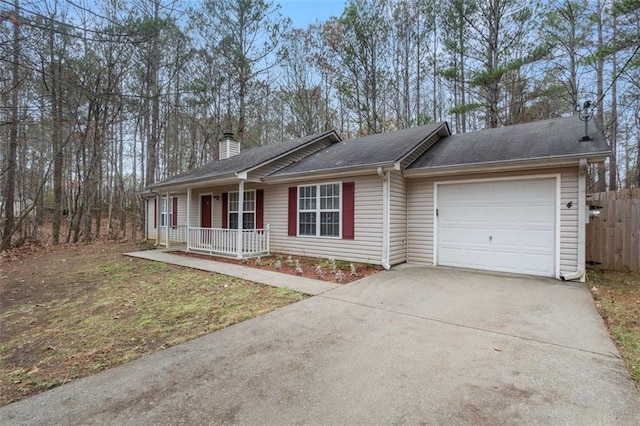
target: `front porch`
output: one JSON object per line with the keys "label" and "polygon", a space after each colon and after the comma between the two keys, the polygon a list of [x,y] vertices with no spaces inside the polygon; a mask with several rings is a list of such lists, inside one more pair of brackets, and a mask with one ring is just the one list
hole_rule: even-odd
{"label": "front porch", "polygon": [[198,227],[189,227],[183,225],[158,228],[159,236],[157,244],[166,247],[173,245],[186,245],[186,250],[190,251],[241,258],[247,258],[266,255],[270,254],[270,225],[263,229],[233,229]]}

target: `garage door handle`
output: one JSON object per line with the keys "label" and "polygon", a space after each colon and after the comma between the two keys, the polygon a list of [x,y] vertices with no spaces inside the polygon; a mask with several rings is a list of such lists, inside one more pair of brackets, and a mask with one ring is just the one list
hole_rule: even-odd
{"label": "garage door handle", "polygon": [[492,240],[492,236],[489,237],[490,243]]}

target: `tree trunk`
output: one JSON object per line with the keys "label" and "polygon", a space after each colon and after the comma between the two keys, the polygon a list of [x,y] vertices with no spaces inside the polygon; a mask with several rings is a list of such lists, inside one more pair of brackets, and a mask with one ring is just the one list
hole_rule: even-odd
{"label": "tree trunk", "polygon": [[[617,84],[616,80],[617,66],[617,54],[614,50],[612,58],[612,73],[611,98],[611,122],[609,127],[610,145],[612,152],[612,154],[609,159],[609,191],[615,191],[618,189],[617,180],[617,130],[618,126],[617,107]],[[617,27],[617,19],[615,14],[613,14],[612,29],[613,37],[616,37]]]}
{"label": "tree trunk", "polygon": [[[20,79],[19,81],[20,63],[20,30],[18,22],[14,22],[13,33],[13,47],[12,83],[11,106],[11,119],[8,151],[6,159],[5,174],[4,206],[5,216],[5,220],[0,247],[0,252],[10,246],[14,232],[15,219],[14,214],[16,174],[19,120],[18,109]],[[14,0],[14,11],[16,19],[20,12],[19,4],[19,0]]]}
{"label": "tree trunk", "polygon": [[154,0],[154,32],[148,66],[147,85],[150,89],[151,103],[151,114],[150,133],[147,133],[147,157],[145,186],[155,182],[157,176],[159,131],[160,97],[158,81],[158,74],[160,58],[159,49],[159,0]]}
{"label": "tree trunk", "polygon": [[[604,98],[603,84],[604,62],[602,55],[598,55],[596,62],[596,85],[597,94],[596,117],[598,124],[604,128],[605,127],[604,116]],[[603,16],[603,6],[600,0],[598,0],[596,5],[597,33],[597,51],[601,52],[604,46],[603,39],[603,26],[602,22]],[[606,170],[605,163],[598,163],[597,168],[598,181],[596,183],[595,192],[604,192],[606,189]]]}
{"label": "tree trunk", "polygon": [[59,78],[60,74],[57,70],[54,39],[53,19],[51,22],[51,31],[49,37],[50,59],[51,102],[52,114],[52,146],[54,159],[53,172],[53,185],[54,189],[52,233],[53,245],[59,244],[62,215],[62,191],[63,157],[60,128],[61,122],[59,101],[58,96]]}

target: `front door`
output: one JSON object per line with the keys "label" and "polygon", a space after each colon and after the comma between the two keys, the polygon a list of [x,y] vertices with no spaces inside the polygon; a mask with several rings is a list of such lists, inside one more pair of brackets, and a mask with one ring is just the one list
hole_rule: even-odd
{"label": "front door", "polygon": [[201,198],[201,228],[212,228],[212,195],[202,195]]}

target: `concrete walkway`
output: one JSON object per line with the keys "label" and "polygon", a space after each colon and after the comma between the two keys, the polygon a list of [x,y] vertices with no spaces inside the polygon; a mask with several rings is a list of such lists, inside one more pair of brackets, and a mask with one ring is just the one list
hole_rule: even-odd
{"label": "concrete walkway", "polygon": [[233,264],[211,260],[172,254],[175,249],[170,249],[166,250],[150,250],[126,253],[127,256],[172,264],[200,270],[218,273],[267,285],[277,287],[281,287],[297,291],[311,295],[318,295],[333,289],[339,288],[342,284],[338,284],[280,273],[274,271],[270,271]]}
{"label": "concrete walkway", "polygon": [[263,425],[340,424],[428,424],[639,425],[640,398],[584,284],[534,278],[483,274],[443,268],[403,268],[376,274],[194,340],[0,408],[0,425],[160,425],[223,424]]}

